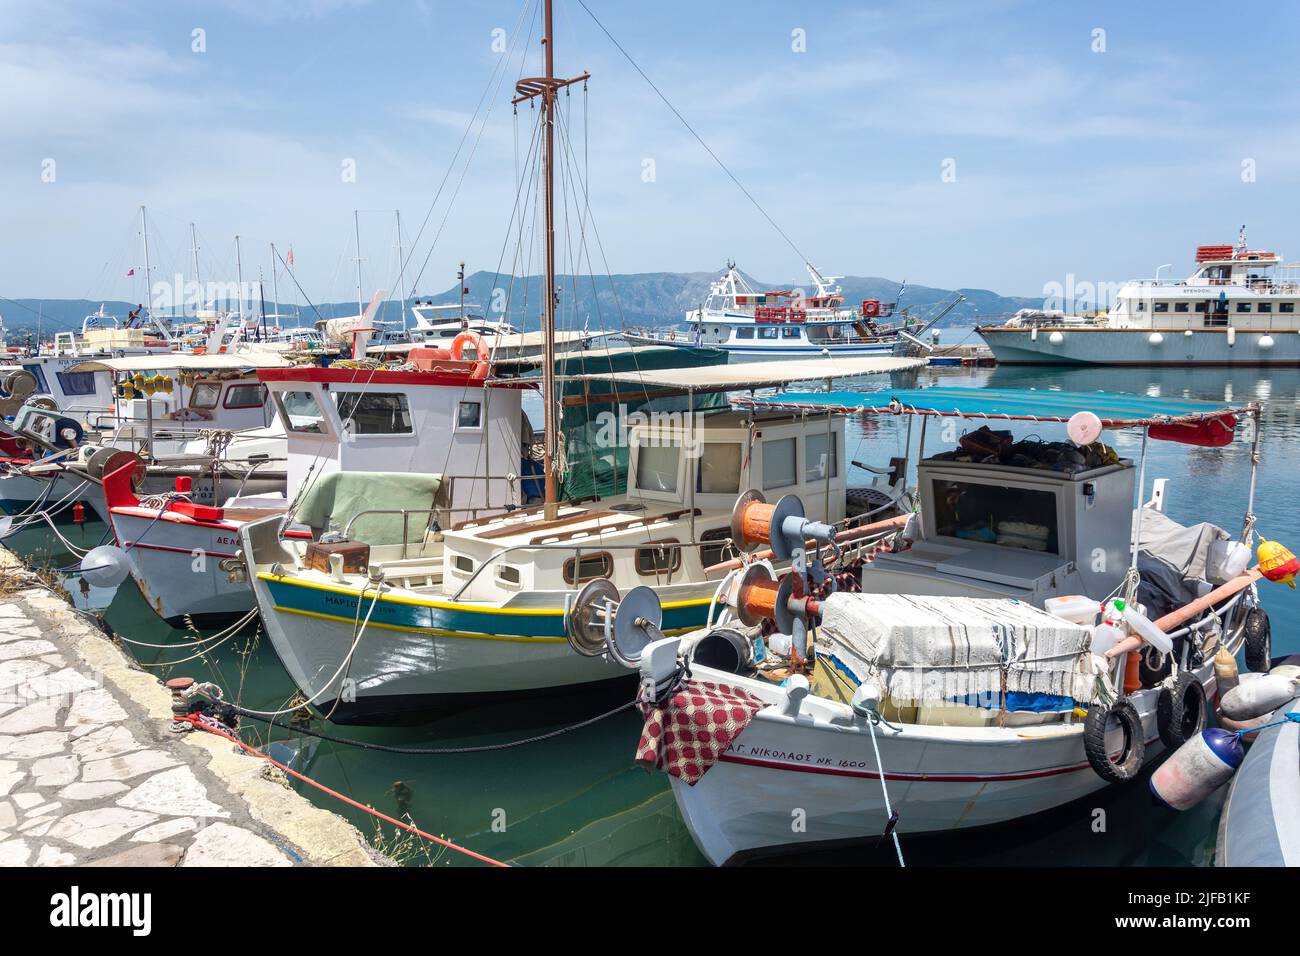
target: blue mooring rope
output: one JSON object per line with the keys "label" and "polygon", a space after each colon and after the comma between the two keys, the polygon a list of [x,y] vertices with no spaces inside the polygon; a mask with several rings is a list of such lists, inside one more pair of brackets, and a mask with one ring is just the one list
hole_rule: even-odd
{"label": "blue mooring rope", "polygon": [[1255,733],[1276,726],[1280,726],[1289,722],[1296,723],[1300,723],[1300,711],[1294,711],[1286,713],[1281,720],[1274,721],[1256,728],[1252,728],[1234,731],[1234,733],[1240,737],[1250,733]]}

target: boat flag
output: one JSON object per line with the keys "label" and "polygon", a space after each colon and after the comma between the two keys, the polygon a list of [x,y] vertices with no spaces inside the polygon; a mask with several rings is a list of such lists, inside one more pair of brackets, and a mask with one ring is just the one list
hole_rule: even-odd
{"label": "boat flag", "polygon": [[294,255],[292,247],[290,246],[287,252],[285,261],[287,266],[292,267],[294,264]]}

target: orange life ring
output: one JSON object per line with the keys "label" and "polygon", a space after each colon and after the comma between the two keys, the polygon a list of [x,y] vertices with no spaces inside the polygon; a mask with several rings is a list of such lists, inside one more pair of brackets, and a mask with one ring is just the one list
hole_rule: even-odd
{"label": "orange life ring", "polygon": [[468,343],[473,345],[475,350],[475,367],[470,375],[475,380],[482,380],[487,378],[490,367],[487,357],[488,349],[482,337],[478,332],[471,330],[463,330],[453,339],[450,350],[452,359],[459,362],[466,361],[463,357],[464,346]]}
{"label": "orange life ring", "polygon": [[863,300],[862,305],[862,312],[865,317],[879,317],[881,310],[881,304],[879,300]]}

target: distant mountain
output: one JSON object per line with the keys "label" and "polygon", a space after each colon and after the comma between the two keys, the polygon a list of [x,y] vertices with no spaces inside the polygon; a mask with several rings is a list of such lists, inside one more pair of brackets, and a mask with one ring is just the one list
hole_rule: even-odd
{"label": "distant mountain", "polygon": [[[613,330],[625,325],[663,327],[682,323],[685,311],[697,307],[708,294],[709,285],[720,273],[710,272],[675,273],[662,272],[603,276],[559,277],[561,326]],[[0,299],[0,313],[12,334],[34,334],[39,327],[42,337],[80,327],[84,317],[98,311],[102,303],[105,312],[123,319],[136,303],[75,299]],[[1040,299],[1003,296],[989,290],[973,289],[949,290],[909,283],[898,304],[923,319],[939,310],[959,291],[967,298],[943,319],[942,326],[970,326],[978,323],[976,317],[1009,314],[1021,308],[1043,306]],[[504,307],[511,322],[525,329],[538,329],[541,307],[539,276],[515,278],[479,271],[467,278],[467,300],[484,313],[495,314]],[[896,300],[900,282],[878,277],[845,277],[839,280],[850,307],[865,299]],[[305,326],[319,319],[357,314],[355,302],[328,303],[311,306],[266,302],[266,311],[300,315]],[[459,300],[459,288],[453,287],[441,293],[419,297],[419,301],[451,305]],[[383,302],[378,318],[382,321],[401,321],[398,302]],[[789,284],[765,282],[745,276],[755,290],[789,288]],[[251,314],[260,314],[261,304],[254,301]]]}

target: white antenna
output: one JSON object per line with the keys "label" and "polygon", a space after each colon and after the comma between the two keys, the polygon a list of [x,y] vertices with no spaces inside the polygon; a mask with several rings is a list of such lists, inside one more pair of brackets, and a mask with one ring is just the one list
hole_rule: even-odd
{"label": "white antenna", "polygon": [[244,305],[244,289],[242,277],[242,262],[240,246],[240,237],[236,234],[235,239],[236,265],[237,271],[237,283],[239,291],[239,301],[238,316],[242,328]]}

